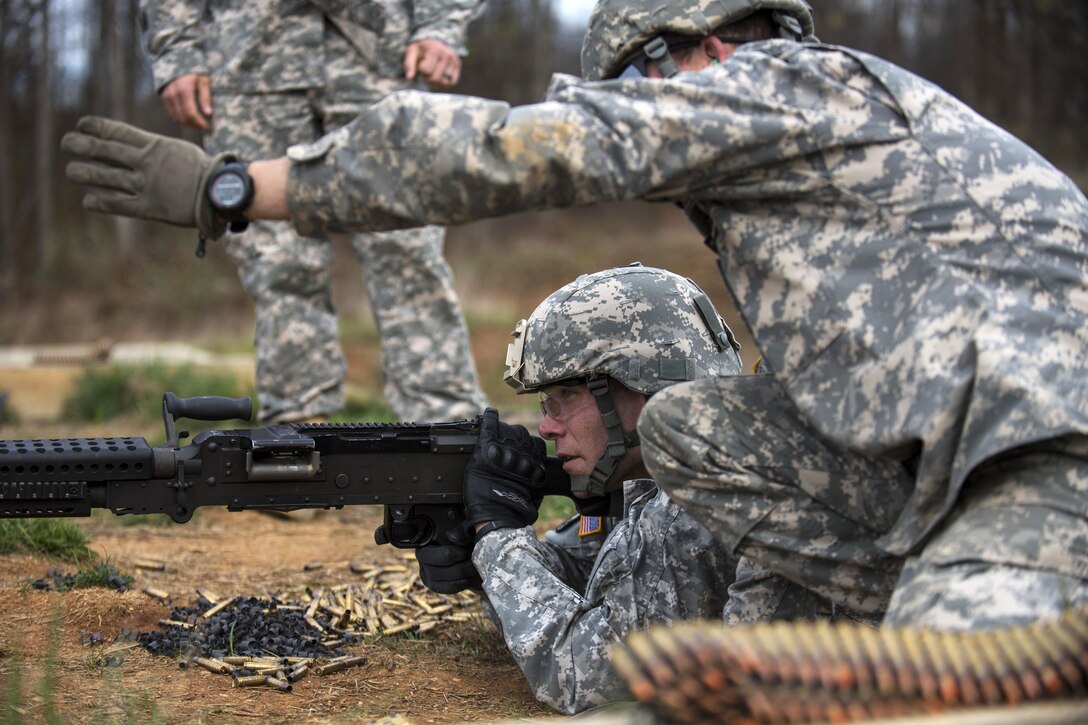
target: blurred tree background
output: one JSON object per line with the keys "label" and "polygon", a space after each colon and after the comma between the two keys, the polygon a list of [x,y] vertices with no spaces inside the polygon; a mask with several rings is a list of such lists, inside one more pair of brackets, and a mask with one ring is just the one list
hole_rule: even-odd
{"label": "blurred tree background", "polygon": [[[111,339],[231,336],[236,341],[250,335],[251,307],[218,244],[203,263],[191,257],[196,234],[163,226],[86,214],[80,210],[78,189],[65,181],[58,141],[82,114],[93,113],[119,118],[162,133],[181,134],[164,113],[154,91],[137,29],[137,0],[0,0],[0,85],[5,103],[0,119],[0,344]],[[820,39],[877,53],[934,81],[1035,147],[1085,188],[1088,184],[1088,152],[1084,139],[1088,109],[1088,3],[1083,0],[812,0]],[[451,228],[447,249],[462,290],[473,290],[465,305],[475,332],[494,316],[497,329],[527,312],[544,294],[581,272],[636,259],[690,273],[705,287],[715,278],[712,261],[679,214],[664,205],[642,205],[618,215],[615,207],[529,215]],[[577,73],[583,28],[562,22],[554,0],[490,0],[471,30],[469,56],[457,91],[523,104],[540,99],[553,72]],[[350,335],[351,319],[367,320],[355,269],[336,297]],[[493,375],[490,364],[482,364],[483,376]]]}

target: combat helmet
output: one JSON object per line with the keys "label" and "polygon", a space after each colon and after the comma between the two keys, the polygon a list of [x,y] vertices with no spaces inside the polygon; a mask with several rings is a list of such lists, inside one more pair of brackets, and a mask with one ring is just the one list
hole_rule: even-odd
{"label": "combat helmet", "polygon": [[622,431],[607,384],[608,377],[648,397],[676,382],[740,373],[739,345],[706,294],[692,281],[668,271],[634,264],[578,277],[546,298],[528,318],[517,323],[507,355],[504,380],[520,393],[534,392],[554,383],[585,382],[594,396],[605,423],[608,440],[607,450],[589,477],[576,477],[571,488],[599,496],[616,463],[628,448],[639,444],[636,431]]}
{"label": "combat helmet", "polygon": [[620,63],[638,50],[666,33],[699,37],[708,36],[716,29],[726,24],[738,21],[757,11],[770,10],[781,37],[808,41],[815,40],[811,8],[806,0],[690,0],[672,3],[655,0],[599,0],[591,14],[581,53],[582,76],[587,80],[600,80],[614,77],[620,69]]}

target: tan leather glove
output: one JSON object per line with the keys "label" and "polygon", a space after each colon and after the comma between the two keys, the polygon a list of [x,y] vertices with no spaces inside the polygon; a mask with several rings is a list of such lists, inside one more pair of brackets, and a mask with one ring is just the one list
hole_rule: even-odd
{"label": "tan leather glove", "polygon": [[179,226],[197,228],[204,237],[217,240],[226,231],[226,223],[217,219],[205,191],[210,174],[229,155],[209,156],[199,147],[186,141],[150,133],[124,123],[100,117],[88,116],[78,120],[77,131],[66,133],[61,142],[61,150],[76,158],[66,166],[67,178],[89,188],[81,204],[87,210],[160,221]]}

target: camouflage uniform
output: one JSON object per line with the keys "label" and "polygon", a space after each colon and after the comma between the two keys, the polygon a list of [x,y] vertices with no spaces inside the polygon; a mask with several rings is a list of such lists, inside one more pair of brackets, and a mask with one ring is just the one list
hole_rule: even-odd
{"label": "camouflage uniform", "polygon": [[[474,548],[473,561],[483,580],[483,587],[499,621],[506,644],[540,701],[568,715],[629,696],[609,663],[609,651],[630,633],[656,623],[721,616],[737,561],[696,521],[686,514],[648,479],[624,483],[625,517],[603,524],[612,531],[589,535],[587,543],[574,544],[573,521],[539,541],[531,528],[497,530],[484,536]],[[586,570],[586,552],[596,553],[592,569]]]}
{"label": "camouflage uniform", "polygon": [[[157,90],[185,73],[209,74],[213,86],[214,118],[204,146],[211,154],[227,150],[249,160],[282,155],[288,147],[341,127],[387,94],[410,86],[400,65],[409,42],[436,39],[463,53],[465,29],[479,0],[433,0],[429,2],[233,0],[205,3],[170,0],[143,0],[142,19]],[[382,375],[386,399],[399,418],[413,420],[453,419],[475,415],[487,404],[477,379],[463,316],[443,250],[444,229],[432,226],[415,230],[351,236],[351,244],[362,265],[364,280],[382,344]],[[282,222],[256,222],[243,234],[226,237],[226,248],[238,265],[241,282],[256,302],[256,363],[261,422],[277,422],[333,412],[343,407],[345,367],[330,290],[332,246],[318,235],[303,238]]]}
{"label": "camouflage uniform", "polygon": [[[930,83],[873,56],[839,47],[774,40],[743,45],[720,66],[666,80],[617,80],[589,83],[558,76],[542,104],[512,109],[498,102],[398,93],[346,128],[294,154],[288,192],[292,221],[301,230],[398,227],[419,223],[453,223],[524,210],[636,198],[680,201],[717,256],[722,274],[763,351],[768,376],[690,382],[656,395],[642,415],[644,454],[661,485],[683,497],[690,511],[730,546],[849,607],[878,615],[895,587],[895,562],[909,557],[891,620],[908,624],[930,605],[946,612],[935,623],[950,627],[1017,621],[1086,598],[1088,461],[1084,452],[1088,423],[1088,202],[1072,181],[1019,141]],[[952,614],[993,591],[993,582],[971,590],[967,568],[1003,567],[1004,579],[1039,576],[1047,604],[1019,606],[1020,614]],[[735,396],[774,408],[784,417],[772,420],[741,403],[724,407]]]}

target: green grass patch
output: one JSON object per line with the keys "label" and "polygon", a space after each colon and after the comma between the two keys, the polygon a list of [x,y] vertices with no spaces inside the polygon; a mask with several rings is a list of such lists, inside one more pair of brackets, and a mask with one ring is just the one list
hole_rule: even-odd
{"label": "green grass patch", "polygon": [[50,567],[44,578],[35,581],[30,585],[34,588],[62,592],[76,589],[101,588],[123,591],[130,589],[134,581],[133,577],[120,571],[111,563],[107,561],[79,568],[75,573],[66,573],[54,567]]}
{"label": "green grass patch", "polygon": [[340,411],[329,417],[332,422],[388,422],[397,420],[396,416],[388,405],[384,401],[372,398],[352,396],[346,400],[345,407]]}
{"label": "green grass patch", "polygon": [[576,508],[573,500],[565,496],[545,496],[542,501],[539,511],[539,515],[541,519],[552,519],[565,520],[576,513]]}
{"label": "green grass patch", "polygon": [[115,365],[87,369],[76,382],[74,390],[64,401],[62,414],[65,420],[73,422],[103,422],[117,417],[155,419],[161,417],[163,393],[169,391],[181,397],[201,396],[254,397],[254,391],[246,388],[231,374],[189,366],[167,366],[160,363],[139,366]]}
{"label": "green grass patch", "polygon": [[118,570],[114,565],[107,562],[102,562],[86,568],[80,568],[75,574],[69,586],[70,589],[98,588],[119,589],[121,584],[126,589],[130,588],[134,581],[133,577]]}
{"label": "green grass patch", "polygon": [[17,520],[0,520],[0,554],[24,553],[40,555],[66,561],[77,562],[93,559],[95,555],[88,547],[89,537],[84,531],[70,522],[60,519],[21,519]]}

